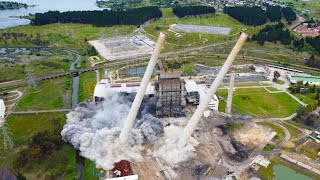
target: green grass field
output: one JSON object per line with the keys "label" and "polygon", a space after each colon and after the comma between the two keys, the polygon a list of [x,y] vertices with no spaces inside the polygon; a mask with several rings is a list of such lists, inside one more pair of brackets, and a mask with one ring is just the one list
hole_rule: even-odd
{"label": "green grass field", "polygon": [[[9,128],[10,136],[14,143],[14,147],[12,150],[4,151],[2,147],[3,141],[4,140],[0,139],[1,146],[0,151],[1,156],[0,167],[7,167],[13,170],[15,173],[20,172],[29,179],[46,179],[50,178],[55,179],[73,179],[78,174],[75,170],[75,152],[74,148],[67,144],[63,144],[63,146],[53,155],[47,155],[37,162],[29,163],[27,167],[16,169],[14,168],[13,163],[14,160],[18,155],[21,150],[28,142],[31,137],[40,132],[43,132],[47,130],[52,130],[53,126],[53,121],[58,121],[60,124],[60,128],[64,125],[66,118],[65,114],[59,113],[50,113],[46,114],[37,114],[15,115],[9,115],[7,119],[7,123]],[[66,170],[69,165],[69,171]]]}
{"label": "green grass field", "polygon": [[[285,93],[268,93],[265,89],[261,88],[255,88],[257,89],[249,88],[243,89],[238,89],[234,92],[233,101],[233,105],[237,111],[241,114],[256,117],[261,117],[265,118],[278,117],[280,118],[289,116],[297,111],[301,106],[301,105]],[[217,94],[224,97],[227,97],[227,90],[218,90]],[[287,105],[290,104],[290,106]]]}
{"label": "green grass field", "polygon": [[[238,33],[243,30],[251,35],[258,32],[262,28],[266,25],[264,25],[255,27],[251,26],[246,26],[242,24],[228,15],[219,12],[214,15],[206,15],[199,17],[192,17],[180,18],[174,17],[169,8],[165,9],[162,9],[164,16],[158,20],[149,23],[144,29],[147,36],[155,41],[161,31],[168,31],[166,51],[185,48],[198,46],[221,42],[238,38],[234,35],[240,34]],[[176,34],[168,30],[172,24],[182,24],[203,25],[214,26],[227,27],[231,27],[232,29],[231,33],[227,36],[223,35],[201,34],[195,33],[189,33],[177,32],[182,36],[177,38]]]}
{"label": "green grass field", "polygon": [[317,93],[309,93],[305,95],[299,93],[295,93],[294,96],[295,96],[304,102],[304,103],[309,104],[316,102],[315,98],[316,94]]}
{"label": "green grass field", "polygon": [[[100,173],[97,171],[98,172],[93,172],[92,163],[93,162],[88,159],[86,159],[85,162],[85,170],[84,179],[87,180],[98,180],[99,178],[98,176],[94,176],[94,173]],[[95,167],[94,170],[96,170]]]}
{"label": "green grass field", "polygon": [[281,80],[278,79],[275,83],[282,85],[286,83],[285,82]]}
{"label": "green grass field", "polygon": [[[0,33],[5,32],[3,31],[10,32],[21,33],[32,34],[36,35],[38,33],[42,35],[47,40],[48,40],[50,45],[54,45],[60,47],[66,47],[78,50],[84,53],[88,47],[88,44],[85,39],[89,40],[98,38],[103,35],[106,37],[129,34],[136,29],[136,26],[124,26],[102,27],[93,27],[92,25],[80,24],[48,24],[50,25],[38,26],[33,26],[29,25],[25,26],[21,26],[5,29],[7,30],[0,30]],[[25,44],[23,43],[19,45],[10,41],[9,42],[8,47],[21,47],[30,46],[30,44]],[[0,47],[5,45],[1,42],[0,42]],[[74,38],[72,37],[74,34]]]}
{"label": "green grass field", "polygon": [[[304,133],[294,127],[289,125],[285,123],[281,123],[281,125],[285,127],[290,133],[291,137],[291,141],[294,142],[296,142],[297,139],[302,137],[303,134]],[[288,122],[290,121],[285,121]]]}
{"label": "green grass field", "polygon": [[39,90],[37,93],[33,88],[27,91],[22,97],[22,98],[17,105],[17,111],[40,110],[60,109],[65,108],[70,108],[71,106],[71,91],[69,90],[71,86],[71,79],[67,77],[63,77],[63,78],[41,81],[38,85]]}
{"label": "green grass field", "polygon": [[66,54],[65,52],[58,51],[52,50],[48,50],[47,54],[43,53],[39,53],[39,51],[35,51],[29,54],[11,55],[17,59],[14,63],[6,61],[0,61],[0,73],[1,71],[0,82],[16,80],[25,78],[25,70],[28,69],[32,71],[34,76],[43,76],[49,74],[63,72],[69,70],[71,62],[74,60],[74,56]]}
{"label": "green grass field", "polygon": [[86,72],[88,73],[84,73],[80,74],[79,86],[78,101],[80,102],[84,102],[84,101],[93,97],[94,89],[94,88],[96,84],[96,73],[94,72]]}

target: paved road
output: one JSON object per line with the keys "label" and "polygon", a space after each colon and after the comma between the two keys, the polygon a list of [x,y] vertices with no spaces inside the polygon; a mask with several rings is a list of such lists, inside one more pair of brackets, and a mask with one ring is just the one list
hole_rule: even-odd
{"label": "paved road", "polygon": [[285,132],[285,136],[281,143],[274,149],[270,151],[261,153],[264,155],[265,155],[277,153],[277,152],[281,151],[285,144],[290,141],[291,137],[291,135],[289,131],[283,126],[277,122],[273,122],[274,125],[278,126]]}
{"label": "paved road", "polygon": [[46,110],[30,111],[18,111],[12,112],[9,114],[34,114],[47,113],[62,112],[69,112],[73,110],[71,109],[56,109],[52,110]]}
{"label": "paved road", "polygon": [[297,16],[297,20],[293,22],[289,27],[288,25],[288,29],[292,30],[302,23],[303,22],[306,20],[302,17],[298,15]]}

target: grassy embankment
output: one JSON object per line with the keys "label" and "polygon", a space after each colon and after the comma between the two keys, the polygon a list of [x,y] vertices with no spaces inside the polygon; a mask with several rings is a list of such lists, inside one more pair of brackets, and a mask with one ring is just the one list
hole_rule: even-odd
{"label": "grassy embankment", "polygon": [[[75,168],[75,156],[76,156],[74,148],[67,144],[63,144],[61,148],[55,153],[51,155],[46,155],[39,160],[27,164],[27,166],[22,168],[16,168],[13,163],[18,156],[23,147],[25,148],[32,136],[40,132],[48,131],[52,130],[53,126],[53,121],[58,121],[61,128],[64,124],[66,119],[65,114],[57,113],[50,113],[46,114],[40,114],[14,115],[10,115],[7,119],[8,126],[10,130],[10,136],[14,144],[14,148],[11,150],[4,151],[2,147],[0,148],[0,152],[2,160],[0,162],[0,167],[7,167],[13,170],[15,173],[20,172],[29,179],[44,179],[48,178],[73,179],[78,175]],[[0,138],[0,143],[3,144],[3,140]]]}
{"label": "grassy embankment", "polygon": [[37,92],[32,88],[27,91],[17,105],[17,111],[40,110],[60,109],[65,108],[71,108],[71,85],[72,79],[71,75],[70,77],[65,77],[57,79],[41,81],[38,85],[38,91]]}
{"label": "grassy embankment", "polygon": [[[237,111],[243,115],[247,115],[255,117],[263,117],[265,118],[278,117],[280,118],[289,116],[297,111],[301,106],[301,105],[285,93],[267,93],[266,89],[260,88],[253,89],[251,88],[246,88],[244,89],[238,89],[234,92],[233,101],[233,105]],[[218,90],[217,94],[224,97],[227,97],[227,90]],[[287,106],[288,103],[291,106]]]}

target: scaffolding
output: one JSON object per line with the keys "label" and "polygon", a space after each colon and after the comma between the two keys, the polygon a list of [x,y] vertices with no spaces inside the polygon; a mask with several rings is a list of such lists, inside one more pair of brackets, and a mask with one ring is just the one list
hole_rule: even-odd
{"label": "scaffolding", "polygon": [[186,102],[185,98],[186,94],[185,87],[185,83],[184,81],[180,79],[180,72],[165,72],[161,71],[159,75],[158,80],[155,84],[155,88],[156,90],[155,95],[157,103],[156,104],[156,115],[159,117],[178,117],[185,116],[186,114]]}

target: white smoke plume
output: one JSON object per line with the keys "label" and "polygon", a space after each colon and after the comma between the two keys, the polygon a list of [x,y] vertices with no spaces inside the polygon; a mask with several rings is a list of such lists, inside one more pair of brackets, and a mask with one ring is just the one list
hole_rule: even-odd
{"label": "white smoke plume", "polygon": [[178,148],[177,145],[178,140],[180,136],[183,132],[183,128],[172,125],[171,125],[164,128],[164,134],[157,143],[156,146],[158,146],[155,151],[149,151],[149,154],[153,156],[154,157],[160,158],[164,160],[172,166],[174,166],[182,162],[188,161],[196,156],[195,151],[195,147],[199,144],[194,138],[190,138],[189,142],[186,146],[182,148]]}
{"label": "white smoke plume", "polygon": [[108,96],[103,103],[99,104],[100,105],[82,103],[73,111],[67,114],[67,121],[61,133],[63,140],[70,143],[78,150],[79,150],[81,155],[95,162],[98,167],[107,170],[112,169],[115,163],[122,160],[137,161],[143,160],[139,152],[143,149],[142,145],[146,139],[149,143],[154,143],[163,132],[163,126],[160,120],[154,117],[150,114],[146,114],[148,107],[145,103],[143,111],[140,114],[134,129],[133,128],[127,145],[122,145],[117,141],[122,127],[127,116],[131,105],[130,97],[122,95],[109,91]]}

